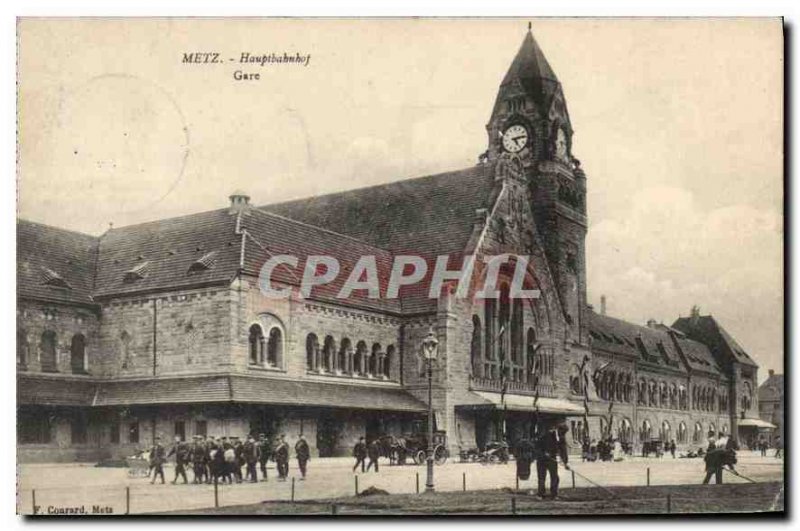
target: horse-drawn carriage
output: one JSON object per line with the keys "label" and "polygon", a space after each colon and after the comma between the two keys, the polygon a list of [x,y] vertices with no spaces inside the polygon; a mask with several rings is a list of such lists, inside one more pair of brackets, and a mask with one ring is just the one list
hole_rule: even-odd
{"label": "horse-drawn carriage", "polygon": [[[389,435],[381,437],[382,456],[390,458],[390,465],[401,465],[406,464],[409,458],[417,465],[422,465],[427,461],[428,437],[426,433],[415,433],[401,436],[393,436]],[[434,462],[438,465],[444,464],[449,456],[445,431],[438,431],[433,433],[433,454]]]}

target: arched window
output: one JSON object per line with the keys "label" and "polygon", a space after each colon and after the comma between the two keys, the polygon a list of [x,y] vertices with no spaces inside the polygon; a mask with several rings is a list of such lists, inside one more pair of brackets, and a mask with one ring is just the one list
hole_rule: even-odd
{"label": "arched window", "polygon": [[74,374],[82,374],[86,372],[85,361],[85,337],[79,333],[72,336],[70,351],[71,369]]}
{"label": "arched window", "polygon": [[618,434],[618,438],[621,443],[631,443],[633,436],[632,425],[630,419],[624,418],[619,422]]}
{"label": "arched window", "polygon": [[536,351],[536,335],[535,331],[532,327],[527,329],[526,340],[526,367],[527,381],[533,383],[535,379],[534,377],[534,373],[541,376],[542,371],[541,364],[537,363],[538,359]]}
{"label": "arched window", "polygon": [[[496,360],[495,346],[496,322],[496,308],[495,299],[490,298],[484,300],[485,346],[484,352],[486,360]],[[490,376],[488,373],[486,376]]]}
{"label": "arched window", "polygon": [[701,424],[696,422],[693,435],[693,440],[692,438],[693,443],[697,444],[701,443],[703,435],[703,429]]}
{"label": "arched window", "polygon": [[663,381],[659,383],[659,406],[662,408],[669,408],[669,399],[668,388],[666,383]]}
{"label": "arched window", "polygon": [[318,369],[319,349],[319,342],[317,336],[313,333],[308,333],[306,341],[306,366],[308,371],[315,371]]}
{"label": "arched window", "polygon": [[391,379],[392,375],[392,368],[394,360],[395,354],[395,346],[391,345],[387,347],[385,356],[384,361],[383,370],[383,374],[386,379]]}
{"label": "arched window", "polygon": [[726,423],[725,425],[723,425],[721,429],[721,433],[724,435],[727,435],[728,433],[728,427]]}
{"label": "arched window", "polygon": [[318,362],[321,366],[319,369],[326,372],[332,372],[334,369],[336,353],[336,348],[335,341],[331,335],[326,336],[320,361]]}
{"label": "arched window", "polygon": [[41,365],[42,371],[51,372],[57,371],[56,342],[56,333],[47,329],[41,336]]}
{"label": "arched window", "polygon": [[471,371],[473,376],[481,376],[482,372],[482,354],[481,350],[482,346],[482,334],[480,318],[476,315],[473,315],[472,319],[473,331],[472,329],[471,348],[470,358],[471,362]]}
{"label": "arched window", "polygon": [[647,400],[647,382],[644,380],[640,380],[638,387],[637,404],[642,405],[647,405],[648,401]]}
{"label": "arched window", "polygon": [[677,442],[683,444],[687,443],[687,428],[685,422],[680,422],[678,426],[677,433]]}
{"label": "arched window", "polygon": [[716,437],[717,433],[715,424],[713,423],[709,423],[708,433],[708,437],[710,438],[712,437]]}
{"label": "arched window", "polygon": [[741,406],[744,411],[749,410],[752,406],[752,387],[749,381],[745,381],[743,387],[743,392],[741,402]]}
{"label": "arched window", "polygon": [[570,367],[570,373],[569,380],[570,390],[573,394],[578,395],[583,395],[584,392],[584,388],[580,372],[580,367],[576,364],[572,364]]}
{"label": "arched window", "polygon": [[194,326],[191,322],[185,325],[184,330],[185,335],[183,343],[186,359],[186,363],[189,364],[193,363],[193,357],[197,350],[200,342],[200,331],[194,327]]}
{"label": "arched window", "polygon": [[661,427],[661,437],[662,441],[667,442],[672,439],[671,427],[668,421],[664,420]]}
{"label": "arched window", "polygon": [[368,374],[372,376],[378,376],[381,372],[380,361],[381,363],[381,345],[378,343],[374,343],[372,347],[370,357],[369,355]]}
{"label": "arched window", "polygon": [[[523,309],[521,299],[512,299],[512,311],[510,327],[511,353],[511,359],[516,366],[523,366]],[[521,374],[517,370],[517,381]]]}
{"label": "arched window", "polygon": [[[352,351],[351,342],[348,337],[341,340],[340,348],[338,354],[338,370],[344,373],[352,373],[353,369],[351,365],[351,357]],[[333,337],[327,335],[325,343],[325,347],[326,351],[330,349],[331,353],[335,350]]]}
{"label": "arched window", "polygon": [[643,420],[640,432],[640,441],[643,442],[651,440],[652,430],[651,423],[647,420]]}
{"label": "arched window", "polygon": [[364,375],[365,371],[367,348],[365,341],[359,341],[356,346],[356,351],[354,356],[353,369],[353,373],[357,375]]}
{"label": "arched window", "polygon": [[29,357],[29,349],[28,338],[26,330],[22,329],[17,329],[17,363],[21,368],[25,368],[27,365]]}
{"label": "arched window", "polygon": [[658,390],[656,382],[654,380],[650,380],[648,387],[648,403],[650,407],[658,407]]}
{"label": "arched window", "polygon": [[678,395],[679,409],[683,410],[687,410],[687,394],[685,385],[680,385],[678,389]]}
{"label": "arched window", "polygon": [[267,350],[267,364],[273,367],[277,367],[282,364],[283,354],[283,335],[281,329],[277,327],[270,328]]}
{"label": "arched window", "polygon": [[120,335],[119,348],[120,346],[120,357],[122,361],[121,367],[125,369],[132,367],[131,338],[130,334],[126,331],[123,331]]}
{"label": "arched window", "polygon": [[264,360],[265,340],[262,327],[258,324],[252,324],[249,329],[249,363],[253,365],[262,364]]}

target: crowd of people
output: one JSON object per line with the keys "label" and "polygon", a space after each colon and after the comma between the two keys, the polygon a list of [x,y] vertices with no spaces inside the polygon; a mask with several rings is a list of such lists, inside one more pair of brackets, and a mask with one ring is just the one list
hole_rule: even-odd
{"label": "crowd of people", "polygon": [[[282,433],[274,444],[262,433],[256,438],[252,434],[243,439],[236,436],[224,437],[206,437],[196,434],[190,444],[177,436],[169,450],[162,444],[160,436],[155,438],[155,443],[147,454],[149,468],[147,476],[153,485],[158,478],[165,484],[164,466],[174,455],[175,469],[174,485],[182,478],[184,485],[189,483],[187,471],[193,472],[192,484],[259,482],[268,480],[267,462],[274,461],[279,481],[286,481],[289,473],[290,449]],[[381,455],[381,444],[378,438],[367,443],[364,437],[360,437],[353,449],[352,455],[356,459],[353,472],[361,468],[361,472],[379,471],[379,459]],[[301,433],[294,447],[294,454],[302,481],[306,479],[310,457],[310,449],[305,437]]]}
{"label": "crowd of people", "polygon": [[[149,464],[148,477],[152,475],[151,484],[160,478],[162,485],[165,481],[163,466],[174,454],[175,466],[175,476],[171,483],[175,484],[182,478],[184,485],[188,483],[187,469],[192,471],[194,484],[258,482],[259,468],[261,473],[261,481],[267,481],[267,463],[271,460],[275,462],[279,481],[285,481],[289,471],[289,446],[282,433],[274,444],[264,434],[260,434],[257,439],[251,434],[243,440],[236,436],[226,437],[205,437],[197,434],[190,443],[177,436],[168,452],[160,437],[155,437],[155,444],[150,449],[148,457]],[[295,456],[301,475],[300,481],[305,479],[310,458],[310,448],[305,438],[301,433],[295,445]]]}

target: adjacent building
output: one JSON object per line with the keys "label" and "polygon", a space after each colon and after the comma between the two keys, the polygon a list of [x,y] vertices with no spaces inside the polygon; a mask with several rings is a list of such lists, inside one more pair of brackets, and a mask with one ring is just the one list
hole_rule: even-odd
{"label": "adjacent building", "polygon": [[[529,31],[502,82],[486,128],[487,148],[474,167],[385,185],[257,207],[243,191],[233,193],[224,209],[112,229],[98,238],[22,220],[18,222],[17,362],[18,448],[19,460],[77,460],[124,455],[151,443],[154,436],[231,435],[286,433],[290,441],[303,432],[318,456],[346,455],[358,437],[422,431],[427,407],[427,376],[419,355],[421,340],[433,329],[440,342],[432,384],[436,428],[445,432],[451,451],[483,445],[505,433],[513,440],[530,434],[534,410],[542,421],[567,421],[577,448],[581,438],[610,434],[635,445],[650,439],[675,439],[681,447],[703,445],[710,434],[738,432],[747,419],[758,419],[757,366],[712,316],[701,316],[698,310],[670,325],[634,325],[591,310],[586,299],[586,175],[571,150],[573,131],[562,85]],[[304,294],[299,286],[304,262],[313,255],[331,255],[350,273],[361,256],[373,256],[383,291],[395,258],[414,254],[432,265],[420,284],[402,289],[398,298],[372,297],[362,290],[338,299],[344,278]],[[476,257],[472,281],[479,286],[487,276],[482,258],[504,254],[526,257],[524,286],[541,292],[536,299],[512,299],[509,289],[517,264],[512,260],[499,270],[499,299],[460,298],[448,282],[434,298],[428,296],[431,269],[441,255],[453,269]],[[291,291],[288,299],[267,298],[260,282],[261,266],[278,254],[298,257],[298,267],[278,266],[271,278],[272,287]]]}
{"label": "adjacent building", "polygon": [[784,426],[784,374],[775,374],[774,370],[770,369],[767,380],[758,387],[759,416],[761,420],[774,426],[774,428],[765,430],[765,438],[772,444],[774,444],[776,436],[779,436],[785,445]]}

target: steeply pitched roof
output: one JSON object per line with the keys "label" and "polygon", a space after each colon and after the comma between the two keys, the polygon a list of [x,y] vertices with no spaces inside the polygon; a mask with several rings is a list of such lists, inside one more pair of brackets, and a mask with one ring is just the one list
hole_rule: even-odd
{"label": "steeply pitched roof", "polygon": [[672,327],[685,332],[689,337],[707,345],[720,363],[727,361],[740,363],[754,367],[758,366],[755,362],[721,325],[711,316],[696,316],[695,318],[689,317],[682,317],[676,320]]}
{"label": "steeply pitched roof", "polygon": [[[392,266],[392,255],[387,251],[350,237],[254,208],[242,221],[242,226],[255,240],[246,242],[245,270],[257,276],[268,257],[279,255],[290,255],[298,258],[297,268],[286,266],[276,269],[272,279],[296,285],[303,275],[307,258],[312,255],[323,255],[335,257],[340,265],[339,274],[333,282],[316,287],[311,292],[311,299],[335,302],[340,304],[368,309],[391,311],[399,314],[401,310],[400,301],[383,297]],[[365,290],[354,291],[346,301],[336,297],[360,258],[375,256],[381,297],[371,300]]]}
{"label": "steeply pitched roof", "polygon": [[97,244],[96,237],[24,220],[17,220],[17,293],[19,297],[26,297],[58,302],[92,304],[92,284]]}
{"label": "steeply pitched roof", "polygon": [[[229,214],[227,208],[184,216],[112,229],[100,238],[98,267],[95,296],[99,297],[161,289],[175,289],[206,283],[230,281],[238,270],[241,238],[235,234],[236,216]],[[207,269],[189,272],[191,264],[211,252],[216,252],[213,266]]]}
{"label": "steeply pitched roof", "polygon": [[760,385],[758,389],[758,397],[759,401],[772,401],[781,400],[784,395],[784,374],[771,374],[765,382]]}
{"label": "steeply pitched roof", "polygon": [[480,165],[462,170],[394,182],[382,185],[262,206],[263,210],[352,237],[396,254],[410,254],[422,256],[460,253],[466,245],[472,230],[476,209],[488,208],[494,186],[494,177],[488,166]]}
{"label": "steeply pitched roof", "polygon": [[636,355],[642,363],[664,367],[679,371],[686,372],[686,368],[669,333],[663,329],[653,328],[638,325],[604,315],[589,311],[589,330],[592,341],[592,347],[630,355]]}
{"label": "steeply pitched roof", "polygon": [[[500,86],[502,95],[504,87],[518,82],[527,95],[532,98],[539,108],[547,112],[554,96],[562,91],[561,84],[531,32],[529,31],[526,35],[521,46],[503,79]],[[500,101],[499,94],[495,106],[495,112]]]}

